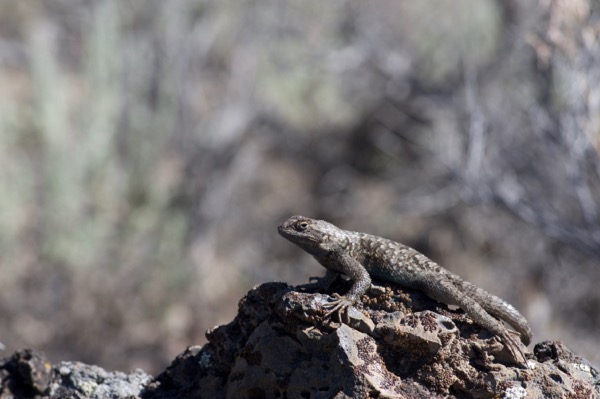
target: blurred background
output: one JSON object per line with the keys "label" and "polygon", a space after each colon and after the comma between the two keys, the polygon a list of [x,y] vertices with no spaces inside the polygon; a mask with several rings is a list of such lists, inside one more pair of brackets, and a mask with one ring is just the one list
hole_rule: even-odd
{"label": "blurred background", "polygon": [[411,245],[461,276],[512,303],[531,321],[535,341],[558,338],[587,359],[600,363],[600,263],[600,159],[600,4],[592,0],[420,0],[250,1],[216,0],[0,0],[0,340],[6,347],[0,357],[27,346],[45,351],[52,361],[78,360],[125,371],[139,367],[156,374],[188,345],[205,343],[204,330],[229,321],[236,315],[238,301],[253,285],[274,280],[298,284],[324,271],[312,258],[278,236],[276,226],[294,213],[326,219],[346,229],[370,232]]}

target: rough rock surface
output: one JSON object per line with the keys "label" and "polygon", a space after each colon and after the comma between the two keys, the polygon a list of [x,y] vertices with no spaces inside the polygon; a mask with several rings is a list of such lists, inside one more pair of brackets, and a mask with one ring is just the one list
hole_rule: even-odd
{"label": "rough rock surface", "polygon": [[347,325],[322,321],[323,307],[331,298],[326,295],[300,292],[283,283],[267,283],[254,288],[240,301],[238,316],[228,324],[207,331],[208,345],[190,347],[176,358],[168,368],[154,379],[140,371],[129,374],[105,371],[98,367],[66,361],[52,367],[41,355],[31,351],[21,351],[0,362],[0,398],[7,398],[140,398],[148,399],[171,398],[505,398],[600,398],[600,378],[596,369],[558,342],[550,341],[539,343],[528,353],[528,369],[514,367],[510,354],[496,338],[475,324],[461,310],[453,310],[428,298],[420,292],[385,285],[372,287],[363,298],[364,305],[350,311]]}
{"label": "rough rock surface", "polygon": [[386,285],[373,288],[363,297],[364,307],[350,313],[350,322],[341,326],[322,321],[323,307],[330,299],[327,295],[298,292],[284,283],[269,283],[255,287],[240,302],[238,316],[229,324],[214,328],[207,332],[209,343],[203,347],[191,347],[176,358],[172,365],[155,379],[144,394],[144,398],[417,398],[429,397],[450,398],[597,398],[600,391],[598,372],[589,363],[573,354],[559,342],[543,342],[536,345],[529,355],[528,369],[512,366],[510,354],[496,338],[472,322],[462,311],[451,309],[430,299],[418,291],[401,289]]}
{"label": "rough rock surface", "polygon": [[29,350],[15,352],[10,358],[0,360],[0,398],[70,398],[74,399],[85,398],[95,399],[116,398],[136,398],[140,396],[144,388],[152,380],[151,376],[141,371],[128,374],[120,372],[109,372],[99,367],[76,362],[62,362],[53,366],[40,353]]}

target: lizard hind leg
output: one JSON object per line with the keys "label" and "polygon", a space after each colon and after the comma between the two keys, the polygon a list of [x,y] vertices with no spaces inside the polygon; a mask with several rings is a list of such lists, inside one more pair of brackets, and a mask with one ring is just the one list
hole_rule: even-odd
{"label": "lizard hind leg", "polygon": [[519,313],[517,309],[502,299],[478,287],[473,284],[463,280],[454,275],[449,275],[450,278],[454,285],[458,286],[462,292],[476,300],[487,313],[507,323],[514,328],[519,335],[522,343],[527,346],[531,342],[532,334],[531,330],[526,319]]}
{"label": "lizard hind leg", "polygon": [[449,274],[448,278],[452,283],[456,287],[467,296],[473,298],[489,314],[507,323],[516,330],[520,337],[521,341],[526,347],[531,341],[531,329],[525,318],[511,304],[500,298],[475,285],[463,280],[455,274]]}
{"label": "lizard hind leg", "polygon": [[515,362],[521,366],[526,367],[527,361],[524,353],[519,344],[509,332],[502,322],[493,317],[476,299],[469,295],[466,295],[461,289],[460,290],[450,278],[440,279],[438,275],[438,279],[429,278],[420,287],[426,294],[434,299],[447,304],[457,305],[471,317],[474,322],[485,328],[500,338],[503,343],[510,353]]}
{"label": "lizard hind leg", "polygon": [[489,294],[492,299],[492,302],[484,301],[482,305],[486,311],[492,315],[505,321],[515,329],[522,343],[527,346],[531,343],[532,336],[532,332],[525,318],[511,305],[496,296]]}

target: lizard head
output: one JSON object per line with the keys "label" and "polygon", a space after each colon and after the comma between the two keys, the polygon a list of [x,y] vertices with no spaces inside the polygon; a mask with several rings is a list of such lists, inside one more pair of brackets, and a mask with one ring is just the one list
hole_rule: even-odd
{"label": "lizard head", "polygon": [[325,250],[332,241],[333,236],[337,238],[344,232],[332,224],[322,220],[317,220],[302,216],[292,216],[278,227],[279,234],[308,252],[313,254]]}

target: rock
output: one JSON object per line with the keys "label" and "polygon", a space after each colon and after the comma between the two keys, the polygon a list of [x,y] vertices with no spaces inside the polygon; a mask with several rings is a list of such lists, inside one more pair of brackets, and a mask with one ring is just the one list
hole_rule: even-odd
{"label": "rock", "polygon": [[119,371],[109,372],[97,366],[89,365],[78,362],[62,362],[54,367],[53,376],[46,393],[52,398],[62,398],[66,396],[71,396],[80,395],[87,398],[130,398],[139,397],[142,391],[145,387],[153,378],[140,370],[127,374]]}
{"label": "rock", "polygon": [[444,346],[443,341],[447,347],[451,340],[458,335],[458,329],[451,319],[445,316],[429,311],[417,312],[410,316],[406,316],[400,312],[395,312],[385,315],[375,329],[375,333],[388,345],[397,352],[409,354],[411,356],[405,356],[405,361],[411,361],[422,362],[431,360]]}
{"label": "rock", "polygon": [[351,312],[349,325],[323,320],[324,307],[331,299],[327,295],[298,292],[282,283],[267,283],[254,288],[240,302],[239,314],[231,323],[211,329],[207,334],[209,343],[203,347],[190,348],[176,359],[170,367],[155,379],[144,394],[144,398],[274,398],[278,397],[319,398],[425,398],[536,398],[557,397],[598,398],[600,383],[597,370],[584,360],[576,356],[558,342],[542,342],[535,346],[527,370],[512,366],[501,343],[487,331],[476,325],[461,310],[452,310],[428,298],[420,292],[384,285],[385,289],[370,290],[363,300],[364,306],[359,306]]}
{"label": "rock", "polygon": [[11,357],[0,362],[0,376],[2,383],[0,390],[3,398],[9,391],[16,397],[32,397],[36,395],[41,395],[45,390],[51,378],[51,365],[42,354],[29,349],[15,352]]}
{"label": "rock", "polygon": [[151,376],[141,371],[128,374],[120,372],[108,372],[99,367],[87,365],[77,362],[62,362],[54,366],[49,363],[41,353],[27,349],[15,353],[9,358],[0,361],[0,398],[87,398],[92,399],[99,398],[139,398],[143,390],[152,380]]}
{"label": "rock", "polygon": [[367,293],[360,304],[350,311],[348,325],[323,319],[324,306],[332,300],[328,295],[299,292],[284,283],[267,283],[254,288],[240,301],[238,315],[231,323],[208,330],[206,346],[191,346],[176,358],[169,367],[154,379],[141,371],[132,373],[108,372],[98,367],[75,362],[63,362],[53,366],[40,354],[30,350],[20,351],[0,362],[0,398],[142,398],[146,399],[259,398],[502,398],[510,399],[555,398],[599,398],[600,382],[597,369],[556,341],[539,342],[531,352],[526,351],[529,361],[527,369],[513,367],[501,342],[487,331],[476,325],[461,310],[453,310],[430,299],[420,292],[386,285]]}

